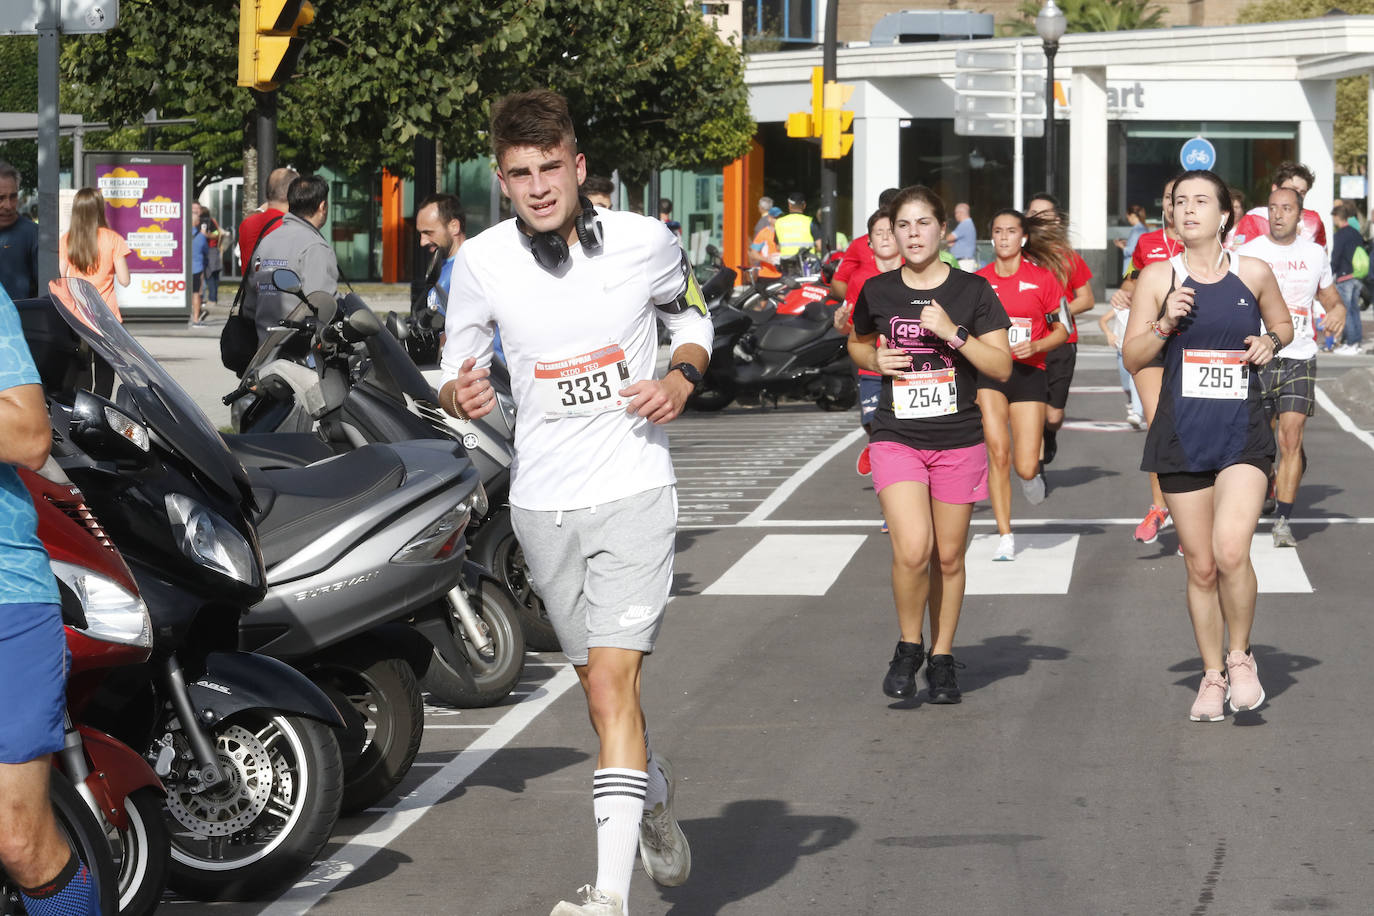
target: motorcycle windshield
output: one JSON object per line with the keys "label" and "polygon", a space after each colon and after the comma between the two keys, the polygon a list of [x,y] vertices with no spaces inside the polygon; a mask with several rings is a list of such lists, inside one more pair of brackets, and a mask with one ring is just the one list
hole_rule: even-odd
{"label": "motorcycle windshield", "polygon": [[[368,338],[366,342],[368,351],[382,376],[378,380],[384,388],[392,388],[392,395],[408,394],[417,401],[437,402],[437,395],[416,366],[403,345],[385,329],[384,323],[378,318],[378,324],[383,326],[381,332]],[[350,293],[341,302],[342,311],[346,316],[358,311],[372,311],[362,298],[355,293]]]}
{"label": "motorcycle windshield", "polygon": [[229,451],[218,431],[197,404],[123,326],[114,316],[95,287],[84,279],[64,278],[50,281],[49,291],[59,313],[78,336],[112,367],[119,377],[123,390],[139,409],[143,421],[172,449],[192,464],[210,482],[236,502],[252,491],[242,467]]}

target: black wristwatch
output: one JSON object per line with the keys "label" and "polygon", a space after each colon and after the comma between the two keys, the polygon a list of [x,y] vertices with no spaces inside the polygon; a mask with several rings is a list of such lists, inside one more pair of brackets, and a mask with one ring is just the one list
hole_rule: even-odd
{"label": "black wristwatch", "polygon": [[692,385],[694,390],[699,387],[703,377],[701,371],[692,364],[684,361],[671,365],[667,371],[670,373],[675,370],[680,372]]}
{"label": "black wristwatch", "polygon": [[1266,336],[1270,339],[1273,346],[1274,352],[1276,355],[1283,347],[1283,346],[1277,334],[1272,330],[1266,332]]}

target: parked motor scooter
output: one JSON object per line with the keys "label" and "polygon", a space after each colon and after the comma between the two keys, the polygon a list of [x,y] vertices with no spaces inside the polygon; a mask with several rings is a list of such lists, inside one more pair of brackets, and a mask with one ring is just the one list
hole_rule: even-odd
{"label": "parked motor scooter", "polygon": [[[343,785],[340,751],[333,731],[345,723],[327,696],[303,675],[273,658],[236,651],[241,614],[262,599],[266,588],[260,551],[250,517],[254,496],[246,475],[202,412],[113,316],[93,285],[83,280],[66,279],[50,282],[51,299],[18,303],[31,351],[49,393],[53,427],[52,456],[83,493],[111,541],[119,547],[152,619],[153,653],[145,664],[112,670],[84,706],[83,721],[141,751],[169,792],[164,804],[172,842],[170,887],[198,899],[250,899],[273,893],[297,879],[324,846],[338,817]],[[75,341],[62,322],[116,372],[120,385],[115,404],[84,391],[60,388]]]}
{"label": "parked motor scooter", "polygon": [[165,789],[147,762],[133,749],[82,721],[86,705],[111,669],[145,663],[151,655],[153,640],[151,619],[127,567],[77,489],[51,460],[40,475],[21,469],[19,473],[36,508],[38,535],[48,553],[59,587],[71,666],[68,675],[64,749],[52,757],[55,768],[76,787],[104,829],[113,856],[117,885],[118,913],[122,916],[146,916],[158,907],[169,876],[170,838],[163,816]]}

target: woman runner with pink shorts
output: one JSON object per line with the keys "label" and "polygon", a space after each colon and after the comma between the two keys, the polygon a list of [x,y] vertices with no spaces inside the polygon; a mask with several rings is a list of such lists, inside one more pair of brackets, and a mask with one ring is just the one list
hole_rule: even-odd
{"label": "woman runner with pink shorts", "polygon": [[987,497],[987,458],[980,412],[976,402],[978,373],[1005,383],[1013,370],[1007,331],[1011,321],[986,279],[950,268],[937,258],[945,210],[941,198],[924,186],[912,186],[901,191],[888,207],[903,260],[902,268],[868,279],[855,305],[848,350],[856,365],[883,375],[883,391],[872,425],[870,452],[874,484],[891,534],[893,591],[901,635],[882,686],[884,693],[893,698],[911,698],[916,692],[916,674],[925,658],[923,632],[926,607],[930,607],[929,701],[954,704],[960,700],[952,646],[964,591],[964,558],[973,503]]}

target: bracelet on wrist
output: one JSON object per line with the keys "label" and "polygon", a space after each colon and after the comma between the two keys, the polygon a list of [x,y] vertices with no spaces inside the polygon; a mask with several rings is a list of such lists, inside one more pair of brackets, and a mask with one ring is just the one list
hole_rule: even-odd
{"label": "bracelet on wrist", "polygon": [[450,391],[450,396],[452,408],[452,412],[456,418],[465,422],[471,421],[469,417],[459,404],[457,398],[457,385],[456,381]]}
{"label": "bracelet on wrist", "polygon": [[1157,320],[1148,321],[1148,326],[1159,340],[1166,341],[1172,336],[1178,333],[1177,329],[1169,330],[1165,331]]}
{"label": "bracelet on wrist", "polygon": [[1283,346],[1276,332],[1272,331],[1268,331],[1266,335],[1270,340],[1273,346],[1274,353],[1277,353]]}

